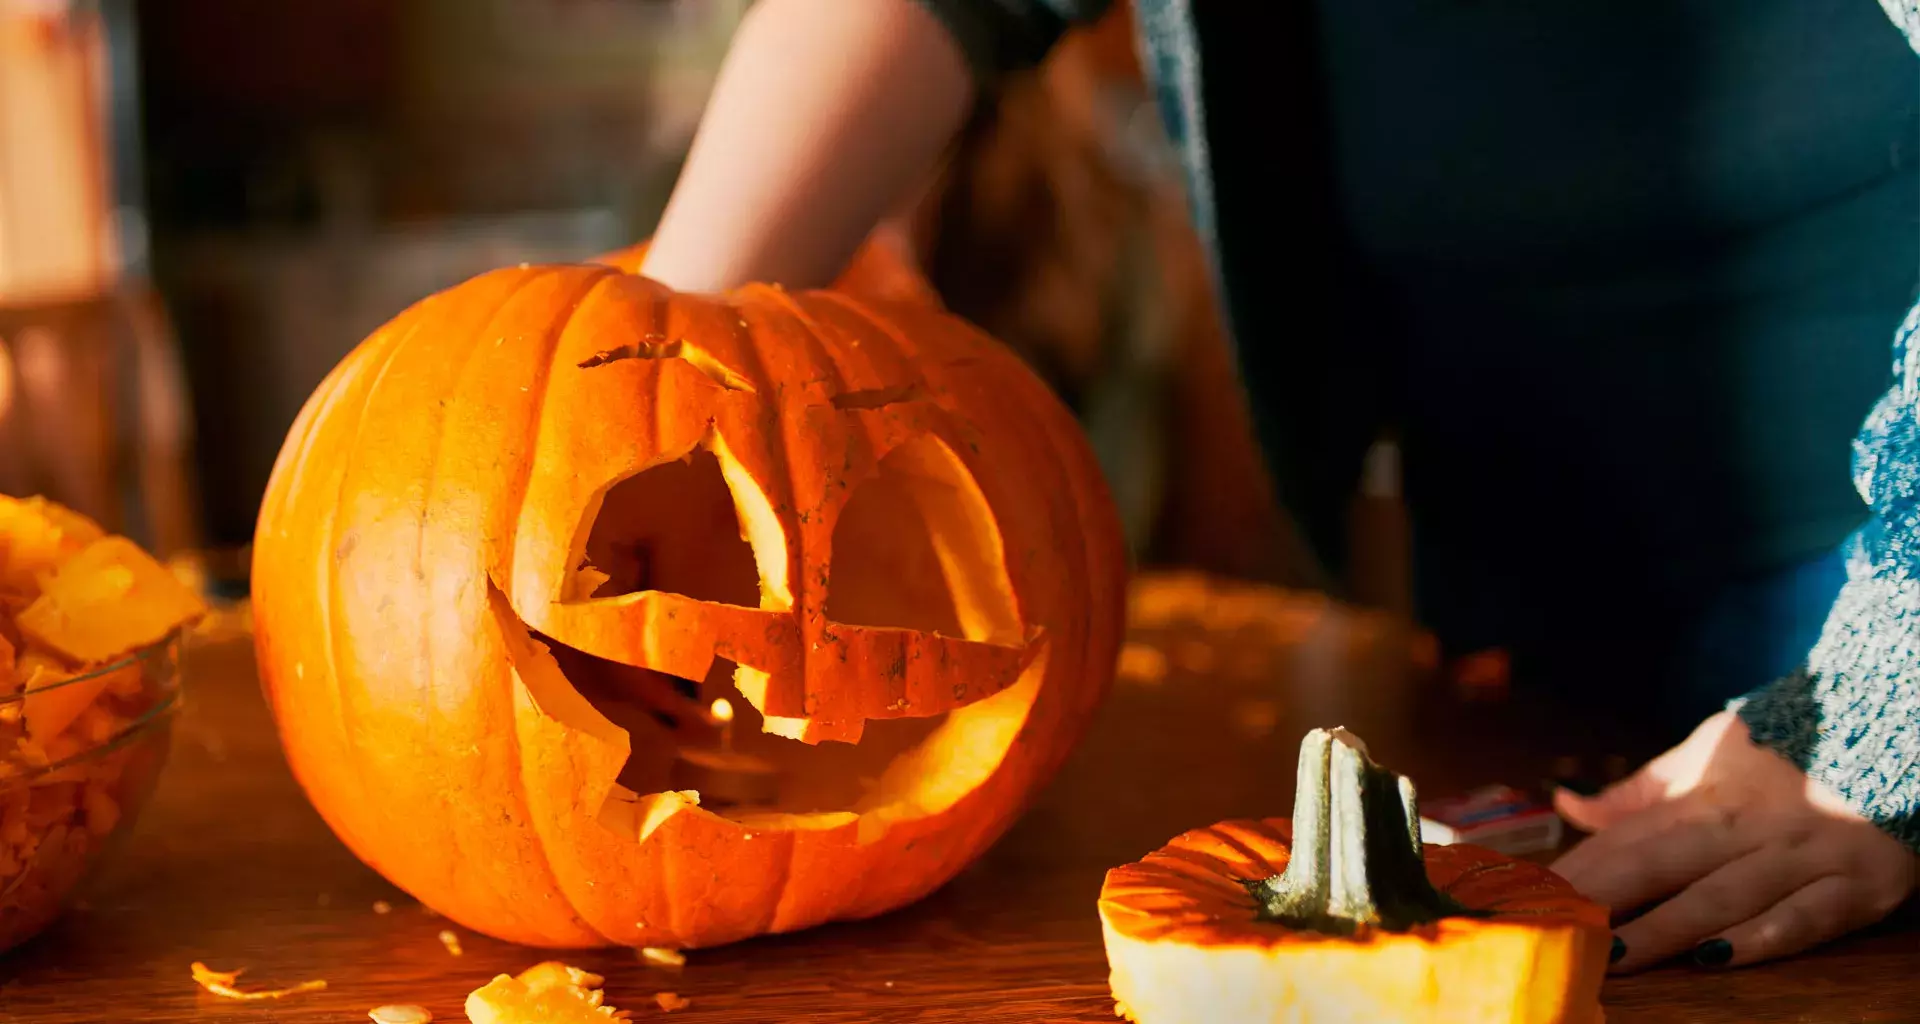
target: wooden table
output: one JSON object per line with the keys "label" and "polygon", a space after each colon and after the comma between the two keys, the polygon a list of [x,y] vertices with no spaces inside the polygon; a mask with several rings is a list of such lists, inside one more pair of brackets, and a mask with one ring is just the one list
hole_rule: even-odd
{"label": "wooden table", "polygon": [[[1309,725],[1347,723],[1368,739],[1380,760],[1414,776],[1428,793],[1491,781],[1533,782],[1560,749],[1536,731],[1499,741],[1517,712],[1506,706],[1461,704],[1408,669],[1407,637],[1385,622],[1276,592],[1248,591],[1220,603],[1212,630],[1178,623],[1194,589],[1183,599],[1138,602],[1129,671],[1076,755],[1023,821],[987,856],[923,903],[882,918],[692,953],[678,974],[642,966],[628,950],[568,954],[569,962],[607,974],[609,1002],[661,1020],[651,995],[669,989],[693,1000],[675,1019],[726,1021],[1114,1021],[1094,902],[1105,869],[1135,859],[1182,830],[1230,817],[1287,813],[1296,743]],[[462,932],[463,956],[453,957],[436,937],[444,923],[363,867],[329,833],[290,779],[260,698],[247,641],[235,638],[198,647],[189,661],[189,706],[177,726],[169,774],[122,852],[65,920],[0,964],[0,1021],[352,1022],[380,1003],[423,1003],[443,1021],[461,1020],[464,995],[497,973],[523,969],[546,955]],[[1674,967],[1609,982],[1605,996],[1612,1022],[1920,1021],[1920,937],[1909,918],[1784,963],[1727,973]],[[202,994],[187,976],[192,960],[250,969],[243,983],[276,984],[324,977],[328,990],[270,1003],[236,1003]]]}

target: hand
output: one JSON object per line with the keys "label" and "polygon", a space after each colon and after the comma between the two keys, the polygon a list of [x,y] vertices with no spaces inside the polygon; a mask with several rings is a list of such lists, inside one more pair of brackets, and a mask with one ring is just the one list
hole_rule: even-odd
{"label": "hand", "polygon": [[1752,743],[1744,723],[1730,711],[1709,717],[1690,737],[1628,778],[1589,799],[1561,789],[1555,796],[1555,808],[1575,827],[1592,834],[1551,866],[1586,896],[1611,907],[1616,920],[1658,903],[1616,930],[1614,971],[1634,971],[1686,952],[1701,966],[1745,965],[1795,953],[1881,919],[1915,890],[1918,860],[1910,850],[1852,811],[1784,758]]}

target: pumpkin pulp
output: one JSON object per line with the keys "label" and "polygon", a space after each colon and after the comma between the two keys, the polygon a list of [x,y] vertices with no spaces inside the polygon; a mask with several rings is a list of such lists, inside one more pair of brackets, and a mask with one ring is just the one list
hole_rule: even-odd
{"label": "pumpkin pulp", "polygon": [[1410,780],[1372,762],[1359,738],[1342,728],[1312,730],[1301,745],[1293,816],[1294,840],[1291,855],[1282,873],[1243,883],[1258,904],[1256,919],[1323,934],[1348,935],[1367,927],[1399,932],[1448,917],[1483,916],[1438,891],[1431,882],[1425,867],[1415,788]]}

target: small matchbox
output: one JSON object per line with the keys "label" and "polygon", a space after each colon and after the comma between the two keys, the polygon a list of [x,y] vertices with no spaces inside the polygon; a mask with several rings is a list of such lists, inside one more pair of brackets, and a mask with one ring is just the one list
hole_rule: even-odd
{"label": "small matchbox", "polygon": [[1424,841],[1438,845],[1471,844],[1513,856],[1552,850],[1559,846],[1564,824],[1555,812],[1510,786],[1496,785],[1482,788],[1458,797],[1438,801],[1422,807],[1421,826]]}

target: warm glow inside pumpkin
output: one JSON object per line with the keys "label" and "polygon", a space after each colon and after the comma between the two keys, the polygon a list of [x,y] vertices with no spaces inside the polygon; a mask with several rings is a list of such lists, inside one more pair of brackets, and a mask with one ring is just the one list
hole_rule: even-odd
{"label": "warm glow inside pumpkin", "polygon": [[[689,296],[605,266],[502,270],[425,301],[362,344],[315,393],[289,436],[264,502],[255,547],[254,608],[261,668],[292,767],[325,818],[360,856],[431,906],[481,932],[538,945],[698,946],[888,910],[936,888],[994,839],[1065,754],[1110,681],[1122,620],[1124,558],[1112,505],[1072,417],[1009,352],[929,304],[754,287],[724,296]],[[736,717],[724,726],[711,711],[723,699]]]}
{"label": "warm glow inside pumpkin", "polygon": [[[725,742],[740,755],[767,761],[780,780],[774,801],[740,806],[701,800],[715,814],[764,827],[829,828],[861,819],[869,833],[894,820],[940,812],[980,784],[1000,764],[1032,705],[1045,667],[1043,648],[1028,652],[992,513],[961,461],[939,440],[923,434],[892,449],[844,505],[833,531],[833,555],[824,609],[829,635],[838,627],[902,630],[1002,647],[981,660],[992,675],[956,676],[950,692],[921,696],[937,710],[930,714],[865,719],[831,730],[840,742],[808,742],[801,737],[818,722],[760,714],[768,681],[763,671],[715,655],[704,675],[683,677],[597,656],[531,631],[528,643],[510,642],[517,671],[556,717],[629,752],[602,811],[603,823],[639,834],[658,813],[685,800],[675,778],[676,756],[687,745],[708,749],[720,741],[711,706],[723,699],[734,718]],[[779,516],[723,445],[709,442],[676,459],[613,483],[599,499],[563,591],[581,608],[602,612],[631,610],[645,594],[681,596],[719,607],[791,609]],[[507,630],[526,630],[503,599],[495,606]],[[905,672],[904,663],[879,666],[881,677]],[[882,711],[910,711],[914,696],[902,694],[903,706]],[[1030,652],[1032,673],[1018,674]]]}

